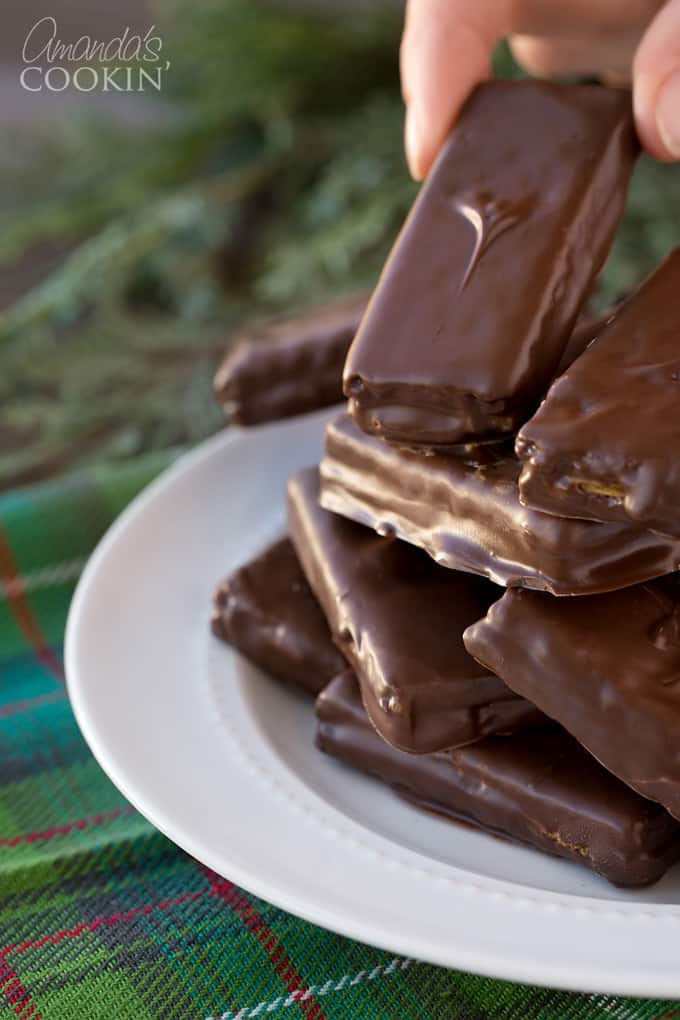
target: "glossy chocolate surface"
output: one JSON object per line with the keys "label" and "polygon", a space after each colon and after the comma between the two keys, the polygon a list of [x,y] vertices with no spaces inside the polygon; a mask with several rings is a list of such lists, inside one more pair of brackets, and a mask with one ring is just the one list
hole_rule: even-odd
{"label": "glossy chocolate surface", "polygon": [[516,449],[524,464],[520,480],[521,499],[539,509],[561,515],[607,521],[627,521],[680,539],[680,248],[676,249],[620,308],[594,344],[554,383],[537,413],[520,431]]}
{"label": "glossy chocolate surface", "polygon": [[215,394],[232,420],[243,425],[251,425],[307,412],[342,401],[342,371],[347,353],[369,299],[369,292],[363,292],[319,307],[297,317],[277,321],[241,335],[220,366],[215,377]]}
{"label": "glossy chocolate surface", "polygon": [[324,611],[337,644],[358,675],[366,708],[373,725],[387,741],[406,750],[421,753],[474,741],[486,735],[538,723],[540,716],[531,705],[510,693],[503,683],[473,661],[463,646],[462,633],[499,595],[498,589],[482,579],[441,569],[420,551],[323,510],[318,504],[319,484],[316,468],[294,475],[289,484],[289,530],[305,574]]}
{"label": "glossy chocolate surface", "polygon": [[605,328],[613,319],[618,308],[614,306],[599,314],[585,314],[580,317],[564,350],[560,361],[554,375],[559,376],[567,370],[577,358],[581,356],[590,344],[599,337]]}
{"label": "glossy chocolate surface", "polygon": [[215,593],[214,608],[211,624],[214,633],[274,677],[316,695],[334,675],[346,667],[346,662],[333,642],[323,614],[306,580],[289,538],[282,538],[222,582]]}
{"label": "glossy chocolate surface", "polygon": [[606,256],[625,203],[628,183],[637,152],[629,93],[595,86],[567,86],[530,80],[486,83],[475,90],[417,199],[394,246],[349,353],[344,374],[344,390],[356,421],[364,430],[410,446],[434,447],[487,439],[514,432],[533,412],[553,377],[581,307]]}
{"label": "glossy chocolate surface", "polygon": [[565,732],[556,726],[509,737],[492,737],[468,747],[424,756],[407,755],[381,741],[368,723],[352,673],[346,673],[333,680],[317,699],[317,745],[324,751],[361,770],[376,775],[415,804],[588,867],[620,886],[640,886],[656,881],[680,856],[680,826],[661,807],[639,796],[605,770]]}
{"label": "glossy chocolate surface", "polygon": [[680,564],[680,542],[624,523],[600,524],[586,521],[562,519],[520,505],[518,483],[520,465],[511,448],[497,443],[474,449],[467,458],[435,454],[428,456],[397,448],[361,431],[347,414],[332,420],[326,431],[326,452],[321,464],[321,503],[325,508],[382,532],[389,532],[424,549],[441,565],[487,576],[497,584],[547,590],[557,595],[584,594],[612,590],[670,572]]}
{"label": "glossy chocolate surface", "polygon": [[676,575],[651,583],[596,597],[557,601],[542,594],[520,591],[507,592],[485,617],[465,632],[465,644],[473,655],[570,731],[599,761],[638,792],[663,804],[676,818],[680,815],[680,582]]}

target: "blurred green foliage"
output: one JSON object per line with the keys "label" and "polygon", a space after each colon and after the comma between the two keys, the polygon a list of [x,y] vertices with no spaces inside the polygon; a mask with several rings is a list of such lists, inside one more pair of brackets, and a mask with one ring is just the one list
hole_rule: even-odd
{"label": "blurred green foliage", "polygon": [[[160,98],[148,93],[147,123],[142,129],[96,118],[68,125],[46,137],[18,137],[12,142],[13,160],[0,171],[0,273],[49,245],[68,246],[69,254],[0,313],[0,486],[7,486],[96,458],[132,455],[144,449],[191,442],[218,428],[221,419],[210,393],[211,372],[233,326],[246,317],[262,317],[373,282],[416,191],[404,164],[397,60],[400,23],[395,12],[313,14],[255,0],[159,0],[157,22],[171,66]],[[678,171],[642,160],[636,174],[627,216],[597,296],[601,305],[631,287],[673,245],[680,204]],[[505,47],[496,54],[495,71],[504,77],[518,74]]]}

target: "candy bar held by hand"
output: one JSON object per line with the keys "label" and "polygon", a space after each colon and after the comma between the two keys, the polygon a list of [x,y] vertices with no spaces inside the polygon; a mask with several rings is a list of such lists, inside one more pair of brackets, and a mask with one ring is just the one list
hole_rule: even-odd
{"label": "candy bar held by hand", "polygon": [[566,86],[530,80],[486,83],[475,90],[417,199],[393,249],[349,353],[343,378],[352,413],[362,429],[408,446],[442,447],[513,433],[536,408],[556,370],[581,307],[606,256],[625,204],[628,183],[637,152],[629,92],[595,86]]}

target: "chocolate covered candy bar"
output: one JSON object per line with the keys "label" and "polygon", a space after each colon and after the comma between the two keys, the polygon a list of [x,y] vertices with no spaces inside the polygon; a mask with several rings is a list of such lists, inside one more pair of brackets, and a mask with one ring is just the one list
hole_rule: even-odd
{"label": "chocolate covered candy bar", "polygon": [[289,531],[308,581],[323,609],[335,641],[357,672],[368,715],[379,733],[389,742],[408,751],[421,753],[474,741],[488,734],[538,723],[542,717],[525,701],[516,697],[494,676],[482,668],[466,653],[461,639],[464,628],[484,613],[499,591],[480,578],[440,569],[422,552],[390,538],[380,538],[371,531],[320,508],[318,472],[315,468],[296,474],[289,482]]}
{"label": "chocolate covered candy bar", "polygon": [[600,314],[583,314],[579,319],[565,348],[555,373],[557,377],[565,372],[577,358],[581,356],[590,344],[602,333],[604,329],[612,320],[617,311],[617,306],[613,306]]}
{"label": "chocolate covered candy bar", "polygon": [[558,727],[514,735],[510,738],[492,737],[468,747],[422,756],[404,754],[379,739],[368,723],[353,675],[345,673],[334,680],[317,698],[317,744],[320,749],[363,771],[376,775],[414,804],[586,866],[619,886],[641,886],[657,881],[680,856],[680,825],[656,804],[637,795],[599,765],[575,740]]}
{"label": "chocolate covered candy bar", "polygon": [[428,456],[396,448],[361,431],[348,415],[341,415],[330,423],[326,432],[326,452],[321,464],[321,503],[325,508],[383,532],[389,532],[424,549],[441,565],[486,576],[498,584],[548,590],[557,595],[579,595],[624,587],[674,570],[680,561],[680,542],[624,523],[599,524],[586,521],[561,519],[520,505],[518,483],[520,464],[510,448],[492,444],[470,450],[468,458],[435,454]]}
{"label": "chocolate covered candy bar", "polygon": [[416,201],[395,244],[348,356],[343,383],[353,416],[362,429],[403,445],[435,447],[489,439],[514,432],[535,409],[558,365],[580,309],[605,258],[624,207],[628,183],[637,152],[629,93],[595,86],[567,86],[535,81],[493,82],[479,86],[468,101],[458,123]]}
{"label": "chocolate covered candy bar", "polygon": [[311,310],[303,315],[274,322],[241,335],[220,366],[215,377],[215,394],[234,423],[250,425],[283,418],[331,405],[342,400],[342,371],[347,353],[369,299],[369,292],[362,292]]}
{"label": "chocolate covered candy bar", "polygon": [[472,655],[570,731],[605,767],[644,796],[661,802],[676,818],[680,816],[680,580],[675,576],[602,596],[558,601],[535,592],[509,591],[488,611],[487,616],[466,630],[464,643]]}
{"label": "chocolate covered candy bar", "polygon": [[515,447],[524,464],[520,479],[521,499],[529,505],[554,514],[605,521],[627,521],[680,539],[680,248],[676,249],[618,310],[597,340],[553,385],[537,413],[521,430]]}
{"label": "chocolate covered candy bar", "polygon": [[213,632],[274,677],[316,695],[334,675],[346,667],[346,662],[334,644],[324,617],[299,565],[294,549],[288,538],[282,538],[250,562],[230,575],[216,590],[211,624]]}

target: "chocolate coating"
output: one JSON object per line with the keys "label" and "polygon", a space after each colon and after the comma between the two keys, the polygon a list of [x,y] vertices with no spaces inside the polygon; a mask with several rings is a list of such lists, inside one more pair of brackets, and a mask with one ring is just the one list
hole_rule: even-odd
{"label": "chocolate coating", "polygon": [[611,322],[617,311],[617,307],[613,306],[601,314],[585,314],[580,317],[563,352],[555,374],[557,378],[566,371],[577,358],[581,356],[588,347],[603,331],[606,326]]}
{"label": "chocolate coating", "polygon": [[543,721],[533,706],[511,694],[497,678],[479,666],[466,652],[461,638],[464,628],[480,616],[498,595],[498,589],[479,578],[441,569],[421,552],[393,539],[377,537],[373,532],[324,510],[318,504],[319,488],[318,471],[313,468],[295,475],[289,482],[289,530],[305,574],[324,611],[334,638],[358,676],[367,713],[383,739],[405,750],[421,753],[474,741],[490,733],[515,729]]}
{"label": "chocolate coating", "polygon": [[640,797],[605,770],[558,726],[508,737],[492,737],[468,747],[424,756],[406,755],[378,738],[367,721],[353,675],[346,673],[333,680],[317,699],[317,746],[360,770],[376,775],[415,804],[588,867],[619,886],[641,886],[657,881],[680,856],[680,826],[659,806]]}
{"label": "chocolate coating", "polygon": [[369,292],[362,292],[313,309],[303,315],[274,322],[241,335],[218,369],[214,382],[216,396],[234,422],[244,425],[251,425],[304,413],[340,402],[343,398],[341,379],[346,355],[368,302]]}
{"label": "chocolate coating", "polygon": [[606,256],[625,204],[628,183],[637,153],[629,93],[595,86],[567,86],[530,80],[486,83],[475,90],[417,199],[394,246],[349,353],[344,374],[344,388],[354,418],[363,429],[403,445],[434,447],[487,439],[514,432],[535,409],[557,367],[579,311]]}
{"label": "chocolate coating", "polygon": [[289,538],[282,538],[222,582],[215,593],[213,614],[211,624],[213,632],[274,677],[316,695],[336,673],[346,667],[346,662],[334,644],[324,617],[302,571]]}
{"label": "chocolate coating", "polygon": [[560,515],[606,521],[627,521],[680,539],[680,266],[680,248],[676,248],[628,301],[621,306],[597,340],[550,389],[546,399],[532,419],[522,427],[517,440],[517,452],[524,464],[519,482],[522,501],[539,509]]}
{"label": "chocolate coating", "polygon": [[361,431],[348,415],[341,415],[330,423],[326,432],[326,452],[321,464],[321,503],[325,508],[380,531],[387,530],[427,551],[441,565],[487,576],[497,584],[548,590],[557,595],[580,595],[619,588],[671,572],[680,564],[680,542],[624,523],[599,524],[586,521],[561,519],[520,505],[518,488],[519,462],[508,447],[490,445],[476,449],[468,459],[435,454],[428,456],[396,448]]}
{"label": "chocolate coating", "polygon": [[606,767],[638,792],[663,804],[676,817],[680,817],[680,582],[676,576],[593,598],[556,600],[533,592],[510,591],[490,609],[486,617],[467,629],[464,642],[470,652],[490,669],[495,669],[514,690],[530,699],[565,727]]}

